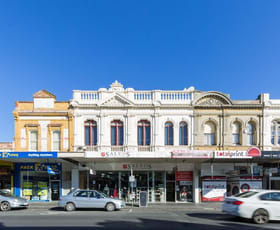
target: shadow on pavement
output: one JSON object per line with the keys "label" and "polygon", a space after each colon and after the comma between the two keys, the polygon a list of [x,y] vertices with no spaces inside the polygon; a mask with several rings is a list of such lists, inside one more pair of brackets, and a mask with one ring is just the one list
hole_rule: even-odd
{"label": "shadow on pavement", "polygon": [[[103,221],[95,223],[90,224],[90,226],[71,226],[70,222],[68,224],[64,222],[62,226],[58,226],[46,227],[38,225],[39,226],[31,226],[11,227],[7,227],[0,223],[0,229],[15,230],[33,230],[37,229],[44,230],[89,230],[96,230],[94,229],[103,230],[107,230],[111,229],[116,230],[125,230],[138,229],[155,230],[153,229],[168,230],[172,229],[181,230],[194,230],[192,229],[199,230],[225,230],[223,229],[230,230],[260,230],[264,228],[259,226],[253,225],[255,226],[249,226],[244,224],[228,223],[217,223],[213,224],[209,223],[201,224],[203,223],[192,223],[163,220],[158,220],[141,218],[131,221]],[[268,229],[272,230],[272,228],[266,228],[264,229]]]}

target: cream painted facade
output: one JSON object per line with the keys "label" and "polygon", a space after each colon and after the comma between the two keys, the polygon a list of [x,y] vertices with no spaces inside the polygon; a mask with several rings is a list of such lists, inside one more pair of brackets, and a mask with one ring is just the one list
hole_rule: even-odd
{"label": "cream painted facade", "polygon": [[[230,99],[228,95],[223,94],[219,92],[205,92],[197,94],[193,103],[194,109],[194,118],[195,122],[194,129],[194,145],[195,149],[228,150],[246,150],[252,146],[256,146],[262,150],[263,145],[263,140],[262,136],[263,132],[263,107],[260,99],[248,101],[235,101]],[[205,131],[207,123],[212,124],[214,128],[215,142],[213,145],[207,145],[205,138]],[[234,135],[238,136],[239,143],[234,142]],[[249,126],[250,122],[253,126],[252,132],[249,131]],[[253,141],[249,142],[249,136],[253,134]]]}
{"label": "cream painted facade", "polygon": [[[71,112],[69,109],[69,102],[64,102],[56,101],[56,97],[50,93],[44,90],[41,90],[33,95],[33,101],[20,101],[16,102],[15,110],[13,112],[15,123],[15,135],[14,137],[15,151],[61,151],[67,152],[72,150],[73,142],[73,123]],[[31,143],[30,136],[33,131],[37,136],[37,144],[34,143],[34,148],[31,147]],[[56,145],[54,145],[54,135],[55,131],[60,138],[56,138]]]}

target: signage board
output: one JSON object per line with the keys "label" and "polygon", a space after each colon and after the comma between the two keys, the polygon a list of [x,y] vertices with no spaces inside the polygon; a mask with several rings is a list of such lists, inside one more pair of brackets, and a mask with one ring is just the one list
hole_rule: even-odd
{"label": "signage board", "polygon": [[226,193],[226,180],[203,180],[202,183],[202,201],[223,201],[225,197]]}
{"label": "signage board", "polygon": [[193,172],[191,171],[176,171],[176,181],[193,181]]}
{"label": "signage board", "polygon": [[57,158],[57,152],[0,152],[0,158],[3,159],[12,159],[29,158]]}
{"label": "signage board", "polygon": [[147,207],[148,205],[148,193],[145,191],[140,191],[139,194],[139,207]]}
{"label": "signage board", "polygon": [[215,151],[214,154],[214,158],[223,159],[250,159],[254,157],[259,157],[261,156],[261,152],[258,148],[254,147],[252,147],[246,151],[230,150],[223,150]]}
{"label": "signage board", "polygon": [[48,169],[51,169],[55,174],[59,174],[59,173],[61,170],[61,165],[56,163],[20,163],[19,166],[20,171],[29,171],[44,172],[48,172]]}
{"label": "signage board", "polygon": [[169,152],[135,152],[111,151],[95,152],[93,151],[86,151],[85,154],[85,158],[127,158],[171,158],[171,153]]}
{"label": "signage board", "polygon": [[262,151],[261,157],[263,158],[276,159],[280,159],[280,151]]}
{"label": "signage board", "polygon": [[195,150],[173,150],[172,153],[171,157],[174,158],[212,158],[213,156],[213,152],[211,151]]}

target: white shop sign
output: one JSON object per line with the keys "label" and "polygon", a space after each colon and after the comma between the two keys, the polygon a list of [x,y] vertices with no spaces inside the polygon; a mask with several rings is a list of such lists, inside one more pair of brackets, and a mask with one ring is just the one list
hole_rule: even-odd
{"label": "white shop sign", "polygon": [[171,153],[169,152],[131,152],[113,151],[108,151],[98,152],[90,151],[86,151],[85,154],[85,158],[127,158],[171,158]]}
{"label": "white shop sign", "polygon": [[261,151],[256,147],[252,147],[245,151],[235,151],[225,150],[215,151],[214,154],[214,158],[231,159],[250,159],[254,157],[260,157],[261,155]]}
{"label": "white shop sign", "polygon": [[147,162],[131,163],[127,162],[121,163],[107,162],[109,163],[87,164],[88,167],[92,168],[96,171],[131,171],[131,167],[134,171],[173,171],[176,166],[179,170],[186,171],[192,171],[194,167],[193,164],[189,164],[183,163],[185,164],[167,163],[145,163]]}
{"label": "white shop sign", "polygon": [[195,150],[176,150],[172,151],[172,158],[212,158],[213,156],[213,152],[211,151]]}
{"label": "white shop sign", "polygon": [[249,156],[248,157],[247,151],[215,151],[214,158],[245,158],[249,159],[253,157]]}

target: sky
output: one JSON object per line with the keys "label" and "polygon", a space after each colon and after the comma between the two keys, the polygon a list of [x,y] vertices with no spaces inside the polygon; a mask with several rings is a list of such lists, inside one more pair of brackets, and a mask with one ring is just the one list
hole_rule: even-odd
{"label": "sky", "polygon": [[191,86],[204,91],[218,91],[229,94],[232,99],[256,99],[260,93],[270,93],[271,98],[280,99],[280,1],[275,0],[128,0],[24,0],[0,0],[0,128],[0,142],[12,141],[14,134],[14,120],[12,112],[16,101],[33,101],[32,95],[43,88],[54,94],[60,102],[72,99],[72,89],[95,90],[102,88],[109,88],[111,83],[117,80],[123,84],[125,88],[131,87],[137,90],[182,90]]}

